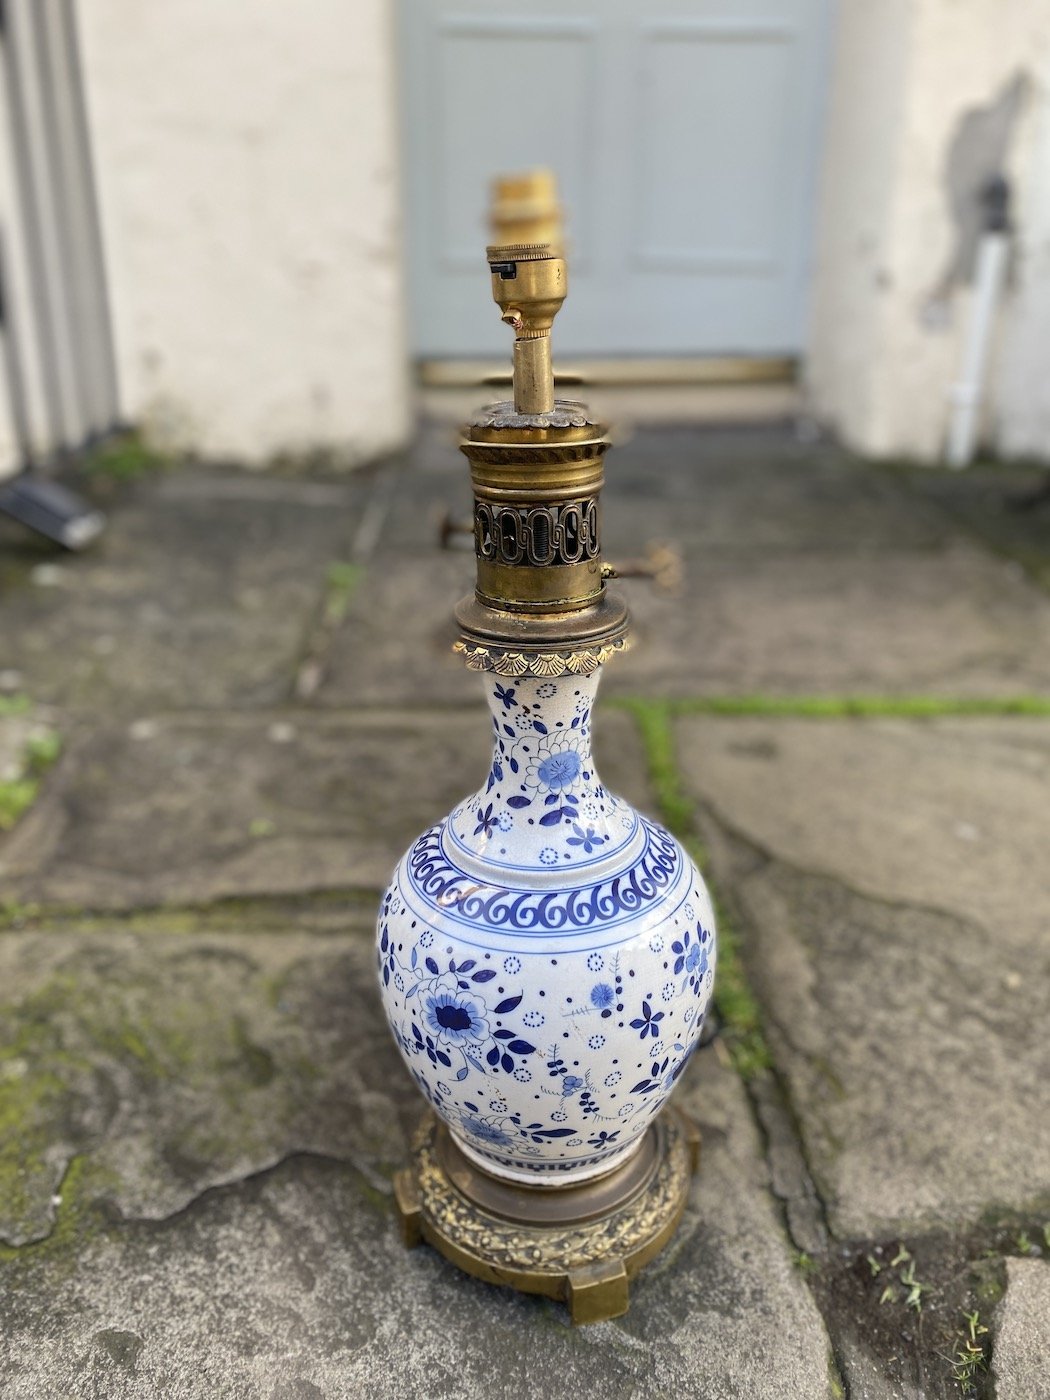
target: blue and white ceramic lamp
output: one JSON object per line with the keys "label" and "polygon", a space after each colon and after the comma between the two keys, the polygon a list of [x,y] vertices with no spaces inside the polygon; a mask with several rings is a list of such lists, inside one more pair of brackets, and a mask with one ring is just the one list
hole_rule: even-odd
{"label": "blue and white ceramic lamp", "polygon": [[[416,840],[400,861],[381,903],[377,956],[383,1005],[404,1061],[442,1126],[417,1151],[414,1176],[403,1188],[426,1236],[462,1265],[484,1276],[569,1298],[602,1247],[590,1224],[564,1236],[575,1199],[591,1222],[604,1189],[604,1231],[622,1241],[627,1262],[650,1257],[683,1205],[681,1185],[659,1187],[660,1154],[671,1151],[660,1114],[698,1043],[714,982],[716,937],[711,901],[699,872],[675,837],[604,786],[592,752],[593,707],[603,665],[626,644],[627,608],[608,585],[600,544],[600,495],[608,440],[582,404],[554,400],[547,335],[566,288],[565,266],[556,249],[537,245],[488,250],[494,296],[515,332],[515,401],[485,408],[465,427],[462,448],[470,462],[475,501],[476,591],[457,608],[461,652],[483,685],[492,737],[492,761],[477,790]],[[565,1288],[515,1264],[517,1250],[530,1259],[550,1256]],[[503,1213],[520,1235],[501,1243],[488,1211]],[[643,1188],[670,1201],[662,1215],[639,1202]],[[504,1268],[486,1272],[485,1253],[505,1247]],[[603,1317],[627,1305],[605,1299]],[[417,1204],[429,1180],[434,1200]],[[433,1147],[433,1171],[420,1164]]]}

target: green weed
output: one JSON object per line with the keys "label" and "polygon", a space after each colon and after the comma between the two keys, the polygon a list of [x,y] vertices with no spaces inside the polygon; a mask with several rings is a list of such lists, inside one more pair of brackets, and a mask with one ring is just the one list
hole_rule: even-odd
{"label": "green weed", "polygon": [[[733,717],[807,718],[820,719],[860,718],[902,718],[915,719],[948,717],[1015,716],[1050,717],[1050,698],[1036,695],[1019,695],[1011,697],[882,696],[874,695],[772,696],[757,694],[732,695],[728,694],[685,698],[662,702],[671,715],[707,715]],[[630,698],[609,701],[633,709],[648,702]]]}
{"label": "green weed", "polygon": [[323,613],[323,620],[326,627],[334,627],[340,624],[344,619],[354,592],[360,580],[362,571],[359,565],[347,562],[334,561],[328,565],[326,576],[326,592]]}
{"label": "green weed", "polygon": [[972,1313],[963,1313],[966,1328],[960,1332],[956,1349],[953,1355],[949,1358],[952,1376],[964,1395],[974,1393],[977,1376],[987,1369],[987,1357],[984,1343],[979,1339],[990,1330],[979,1322],[979,1314],[977,1310]]}
{"label": "green weed", "polygon": [[16,776],[0,781],[0,831],[10,830],[33,804],[38,796],[41,778],[59,757],[62,745],[61,737],[57,732],[48,730],[31,736],[26,743]]}
{"label": "green weed", "polygon": [[87,474],[107,477],[117,480],[131,480],[171,465],[171,460],[167,455],[148,445],[137,432],[129,432],[110,437],[89,450],[83,459],[82,468]]}

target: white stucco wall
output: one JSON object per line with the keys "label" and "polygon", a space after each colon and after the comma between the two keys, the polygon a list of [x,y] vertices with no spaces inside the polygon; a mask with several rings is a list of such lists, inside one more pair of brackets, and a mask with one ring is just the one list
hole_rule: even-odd
{"label": "white stucco wall", "polygon": [[1018,231],[1013,281],[994,379],[997,446],[1002,453],[1050,459],[1050,5],[1046,5],[1039,46],[1032,56],[1038,81],[1025,137],[1015,163],[1018,192],[1016,216]]}
{"label": "white stucco wall", "polygon": [[912,0],[888,0],[884,6],[840,0],[836,15],[816,227],[811,326],[806,365],[807,385],[815,409],[851,442],[873,452],[883,429],[877,401],[877,378],[871,370],[887,332],[888,269],[886,265],[898,154],[904,120],[904,90],[910,45]]}
{"label": "white stucco wall", "polygon": [[1046,132],[1050,99],[1050,9],[1045,0],[891,0],[875,6],[864,0],[840,0],[817,230],[812,321],[806,381],[814,410],[858,450],[880,456],[900,455],[933,462],[941,457],[948,414],[948,390],[957,370],[970,296],[968,285],[956,285],[938,299],[936,293],[957,236],[947,198],[946,161],[958,124],[969,110],[994,102],[1018,71],[1028,77],[1028,90],[1008,148],[1006,168],[1012,182],[1018,231],[1018,275],[1002,307],[988,394],[985,434],[990,445],[1010,452],[1023,448],[1050,457],[1050,379],[1041,347],[1050,335],[1050,135]]}
{"label": "white stucco wall", "polygon": [[78,9],[112,299],[123,411],[163,443],[257,463],[283,453],[326,451],[351,464],[404,441],[409,425],[404,339],[392,18],[385,0],[80,0]]}

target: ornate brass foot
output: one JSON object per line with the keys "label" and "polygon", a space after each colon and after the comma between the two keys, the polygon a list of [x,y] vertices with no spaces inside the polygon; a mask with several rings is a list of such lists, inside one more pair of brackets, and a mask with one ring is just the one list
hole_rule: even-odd
{"label": "ornate brass foot", "polygon": [[616,1317],[628,1311],[630,1278],[661,1251],[673,1234],[685,1208],[690,1180],[699,1162],[699,1132],[681,1111],[668,1107],[651,1125],[638,1151],[615,1171],[584,1185],[560,1187],[517,1186],[496,1179],[470,1162],[455,1144],[446,1127],[430,1114],[423,1120],[414,1144],[412,1165],[395,1177],[395,1198],[406,1247],[425,1240],[459,1268],[485,1281],[565,1301],[576,1324]]}
{"label": "ornate brass foot", "polygon": [[424,1242],[421,1228],[422,1212],[414,1174],[411,1169],[402,1169],[394,1177],[394,1195],[401,1228],[402,1241],[406,1248],[414,1248]]}
{"label": "ornate brass foot", "polygon": [[566,1298],[573,1323],[577,1325],[604,1320],[625,1314],[629,1306],[629,1276],[622,1258],[598,1262],[572,1271],[567,1275]]}

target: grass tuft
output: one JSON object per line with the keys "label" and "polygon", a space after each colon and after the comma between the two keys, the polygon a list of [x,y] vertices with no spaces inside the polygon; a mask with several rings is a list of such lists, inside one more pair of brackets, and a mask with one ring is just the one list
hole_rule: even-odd
{"label": "grass tuft", "polygon": [[333,561],[328,566],[326,573],[326,591],[323,612],[323,624],[329,628],[337,626],[345,619],[351,598],[361,578],[362,570],[360,565],[342,561]]}
{"label": "grass tuft", "polygon": [[90,449],[84,456],[82,468],[86,474],[120,480],[131,480],[167,467],[172,463],[168,455],[148,445],[137,431],[129,431],[108,437]]}
{"label": "grass tuft", "polygon": [[966,1328],[959,1333],[956,1349],[950,1359],[952,1377],[964,1395],[974,1394],[979,1376],[987,1370],[988,1359],[987,1344],[983,1339],[990,1329],[980,1322],[979,1313],[976,1309],[973,1313],[963,1313]]}
{"label": "grass tuft", "polygon": [[10,830],[35,801],[38,795],[42,777],[58,758],[62,745],[61,737],[55,731],[47,730],[31,736],[26,742],[18,772],[11,778],[0,780],[0,831]]}
{"label": "grass tuft", "polygon": [[10,830],[34,802],[38,793],[39,785],[37,779],[23,778],[0,780],[0,831]]}

